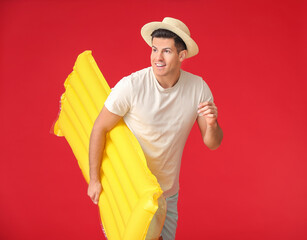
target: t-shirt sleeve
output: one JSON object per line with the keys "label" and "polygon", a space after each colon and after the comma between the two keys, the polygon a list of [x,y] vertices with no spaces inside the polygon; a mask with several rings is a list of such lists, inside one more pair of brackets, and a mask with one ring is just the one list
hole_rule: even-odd
{"label": "t-shirt sleeve", "polygon": [[115,114],[120,116],[124,116],[130,109],[131,105],[131,85],[130,76],[122,79],[116,84],[114,88],[111,89],[111,92],[104,104],[107,109],[111,112]]}
{"label": "t-shirt sleeve", "polygon": [[209,87],[204,80],[203,82],[202,80],[202,87],[201,102],[206,102],[206,101],[211,102],[215,101],[214,100],[212,93]]}

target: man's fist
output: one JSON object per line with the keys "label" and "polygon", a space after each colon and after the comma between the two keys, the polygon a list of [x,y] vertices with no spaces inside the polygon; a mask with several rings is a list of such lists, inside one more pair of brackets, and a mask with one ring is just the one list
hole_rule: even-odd
{"label": "man's fist", "polygon": [[98,181],[91,181],[89,182],[88,191],[88,196],[90,197],[94,204],[98,204],[100,193],[101,195],[102,190],[102,186],[100,182]]}
{"label": "man's fist", "polygon": [[212,102],[202,102],[204,103],[200,103],[198,107],[198,112],[199,116],[204,116],[206,119],[207,125],[210,126],[215,126],[217,122],[218,112],[216,105]]}

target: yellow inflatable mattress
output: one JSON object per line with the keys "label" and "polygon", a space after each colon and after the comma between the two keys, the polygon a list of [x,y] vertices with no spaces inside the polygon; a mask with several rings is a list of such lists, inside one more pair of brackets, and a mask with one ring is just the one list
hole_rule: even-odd
{"label": "yellow inflatable mattress", "polygon": [[[110,240],[138,240],[145,239],[148,228],[153,217],[158,207],[158,199],[161,195],[162,191],[155,177],[150,171],[147,166],[145,157],[140,146],[135,137],[122,120],[108,133],[102,162],[101,173],[101,181],[103,188],[98,204],[102,223],[106,237]],[[64,84],[66,90],[61,97],[60,113],[53,129],[55,135],[65,137],[71,147],[81,169],[86,181],[89,182],[89,139],[94,122],[103,106],[106,99],[110,92],[110,88],[104,78],[91,54],[91,51],[86,51],[79,55],[72,72],[67,78]]]}

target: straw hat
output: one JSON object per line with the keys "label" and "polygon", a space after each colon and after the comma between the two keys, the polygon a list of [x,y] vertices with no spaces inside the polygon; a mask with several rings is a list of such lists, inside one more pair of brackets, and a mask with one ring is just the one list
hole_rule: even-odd
{"label": "straw hat", "polygon": [[190,32],[188,28],[184,23],[179,20],[169,17],[165,17],[162,22],[151,22],[147,24],[144,25],[141,30],[141,34],[146,43],[150,46],[152,46],[152,38],[151,36],[152,32],[158,29],[166,29],[178,35],[185,43],[187,47],[188,55],[187,53],[187,58],[194,56],[198,54],[199,50],[197,45],[194,40],[190,37]]}

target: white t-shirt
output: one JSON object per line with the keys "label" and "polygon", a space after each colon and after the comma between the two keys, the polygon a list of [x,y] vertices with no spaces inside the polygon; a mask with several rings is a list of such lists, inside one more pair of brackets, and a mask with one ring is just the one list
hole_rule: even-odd
{"label": "white t-shirt", "polygon": [[156,177],[166,197],[176,194],[179,190],[179,176],[182,154],[186,140],[197,117],[198,104],[205,101],[213,101],[213,97],[209,88],[202,78],[182,70],[178,81],[173,87],[165,89],[159,84],[154,75],[152,67],[148,67],[121,79],[112,90],[105,103],[105,107],[111,112],[124,118],[125,123],[137,138],[144,152],[147,162],[149,168]]}

